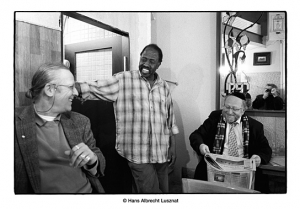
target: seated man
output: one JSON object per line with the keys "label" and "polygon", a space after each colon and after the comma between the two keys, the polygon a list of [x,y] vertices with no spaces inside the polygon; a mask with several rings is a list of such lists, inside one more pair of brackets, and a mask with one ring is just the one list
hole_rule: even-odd
{"label": "seated man", "polygon": [[[272,153],[272,151],[269,145],[268,141],[264,135],[263,125],[259,122],[244,114],[246,108],[245,95],[239,92],[235,92],[226,96],[224,102],[224,106],[223,110],[213,111],[200,127],[191,134],[189,139],[192,147],[198,155],[203,157],[207,153],[211,153],[248,158],[254,158],[256,162],[256,166],[260,166],[260,163],[267,164],[270,160]],[[207,167],[205,161],[202,159],[197,166],[195,173],[195,179],[207,180]]]}
{"label": "seated man", "polygon": [[74,78],[71,72],[63,65],[46,64],[40,67],[34,75],[32,81],[32,88],[27,92],[26,96],[33,99],[33,104],[26,107],[19,107],[15,109],[14,169],[15,193],[91,193],[105,193],[98,179],[99,176],[103,176],[105,165],[105,160],[99,148],[95,146],[95,140],[92,134],[89,120],[84,116],[71,111],[72,100],[78,94],[74,86]]}
{"label": "seated man", "polygon": [[279,97],[279,92],[277,86],[274,84],[267,84],[264,93],[257,96],[252,105],[253,109],[275,110],[282,110],[283,108],[283,102],[282,98]]}

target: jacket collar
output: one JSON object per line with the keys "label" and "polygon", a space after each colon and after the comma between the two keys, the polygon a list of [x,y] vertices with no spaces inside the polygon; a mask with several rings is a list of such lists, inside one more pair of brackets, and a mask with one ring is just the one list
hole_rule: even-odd
{"label": "jacket collar", "polygon": [[16,125],[16,139],[20,148],[20,151],[22,155],[26,171],[31,185],[35,193],[40,193],[40,175],[38,155],[38,146],[36,136],[35,117],[35,113],[33,105],[31,105],[26,107],[20,112],[17,113],[20,114],[16,117],[19,119],[15,121]]}

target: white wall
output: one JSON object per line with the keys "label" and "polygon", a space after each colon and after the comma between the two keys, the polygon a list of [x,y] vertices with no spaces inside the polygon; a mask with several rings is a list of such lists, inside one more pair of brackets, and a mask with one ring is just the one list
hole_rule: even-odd
{"label": "white wall", "polygon": [[197,156],[191,147],[189,141],[189,135],[201,125],[215,107],[216,99],[216,13],[198,13],[194,12],[188,13],[180,13],[172,12],[170,13],[155,13],[152,22],[152,42],[158,44],[161,48],[164,55],[163,61],[157,72],[164,79],[179,82],[178,86],[170,84],[176,115],[177,124],[179,127],[180,132],[177,136],[177,161],[175,167],[175,176],[177,181],[181,181],[179,178],[182,167],[196,168],[198,161]]}
{"label": "white wall", "polygon": [[[282,71],[281,66],[282,61],[283,61],[281,49],[281,44],[279,40],[277,41],[269,41],[267,45],[265,47],[264,45],[258,46],[252,46],[248,49],[247,47],[246,52],[246,59],[244,63],[239,65],[240,66],[239,70],[243,70],[245,73],[252,72],[250,73],[267,72],[280,72]],[[271,61],[270,65],[254,66],[253,63],[253,59],[254,53],[260,53],[263,52],[271,52]]]}

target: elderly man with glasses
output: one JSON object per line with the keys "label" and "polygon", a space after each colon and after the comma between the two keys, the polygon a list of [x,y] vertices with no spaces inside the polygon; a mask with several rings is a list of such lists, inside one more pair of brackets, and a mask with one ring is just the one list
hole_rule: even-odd
{"label": "elderly man with glasses", "polygon": [[72,100],[78,93],[74,86],[74,77],[68,68],[61,64],[44,64],[35,73],[32,80],[32,86],[28,91],[26,96],[34,101],[31,105],[23,107],[16,107],[15,114],[14,172],[15,188],[15,194],[40,193],[104,193],[104,190],[98,178],[104,175],[105,164],[105,160],[100,149],[95,146],[96,142],[93,136],[89,119],[82,115],[71,111]]}
{"label": "elderly man with glasses", "polygon": [[[200,127],[190,135],[190,144],[197,154],[201,157],[207,153],[211,153],[247,158],[254,158],[258,167],[261,164],[267,164],[270,160],[272,153],[272,151],[269,145],[268,141],[264,135],[264,129],[262,124],[245,114],[244,115],[246,108],[245,95],[239,92],[235,92],[226,96],[224,102],[224,106],[222,110],[213,111]],[[195,172],[195,179],[207,180],[207,170],[205,160],[200,160]],[[254,189],[260,190],[258,187]]]}

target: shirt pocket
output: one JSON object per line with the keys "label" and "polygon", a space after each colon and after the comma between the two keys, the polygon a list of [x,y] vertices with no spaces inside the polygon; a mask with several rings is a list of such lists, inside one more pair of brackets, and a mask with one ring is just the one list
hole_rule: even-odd
{"label": "shirt pocket", "polygon": [[159,111],[162,116],[162,117],[167,118],[167,113],[168,115],[167,108],[167,98],[163,95],[155,94],[152,96],[153,104],[154,105],[156,110]]}

